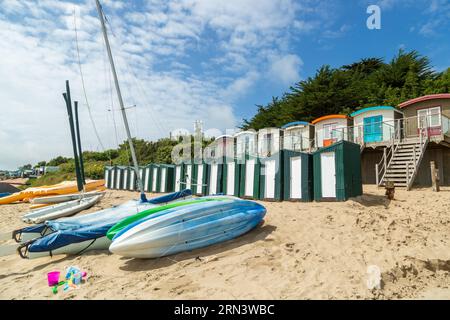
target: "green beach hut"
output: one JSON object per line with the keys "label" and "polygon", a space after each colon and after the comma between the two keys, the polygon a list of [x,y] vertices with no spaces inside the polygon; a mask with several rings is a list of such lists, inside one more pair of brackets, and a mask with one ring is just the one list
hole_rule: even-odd
{"label": "green beach hut", "polygon": [[362,195],[361,165],[360,150],[360,145],[343,140],[330,146],[320,149],[313,154],[314,199],[317,201],[344,201],[351,197]]}
{"label": "green beach hut", "polygon": [[160,173],[159,192],[165,193],[168,192],[173,192],[174,188],[174,167],[176,166],[166,164],[162,164],[161,166],[160,164]]}
{"label": "green beach hut", "polygon": [[193,188],[193,194],[198,195],[207,195],[208,193],[208,165],[204,162],[200,162],[202,163],[194,164],[193,170],[194,168],[194,180],[195,184]]}
{"label": "green beach hut", "polygon": [[283,180],[283,199],[289,201],[303,201],[307,202],[313,200],[313,167],[312,154],[289,150],[282,150],[283,158],[283,163],[284,169]]}

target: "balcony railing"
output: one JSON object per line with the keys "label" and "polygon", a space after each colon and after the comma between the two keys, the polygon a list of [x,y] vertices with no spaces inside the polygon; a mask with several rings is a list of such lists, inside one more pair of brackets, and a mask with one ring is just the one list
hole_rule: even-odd
{"label": "balcony railing", "polygon": [[439,114],[439,120],[431,121],[431,117],[436,115],[421,117],[416,116],[381,122],[373,123],[366,125],[361,125],[334,129],[331,136],[336,141],[345,140],[362,145],[381,144],[392,145],[393,140],[402,141],[406,139],[420,139],[425,129],[430,139],[439,140],[445,139],[445,137],[450,137],[450,119],[444,115]]}

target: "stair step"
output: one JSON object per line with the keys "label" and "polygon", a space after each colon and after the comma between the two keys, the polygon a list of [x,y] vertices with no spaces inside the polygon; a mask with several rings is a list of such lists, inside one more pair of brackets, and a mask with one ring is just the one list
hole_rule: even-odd
{"label": "stair step", "polygon": [[[406,168],[402,169],[403,168],[395,168],[391,169],[388,169],[386,172],[386,174],[395,174],[400,173],[406,175]],[[413,174],[414,170],[410,169],[409,172],[411,174]]]}
{"label": "stair step", "polygon": [[[398,158],[402,159],[407,158],[414,158],[414,155],[412,154],[395,154],[393,158],[394,159]],[[418,155],[416,152],[416,157],[418,157]]]}
{"label": "stair step", "polygon": [[399,145],[397,148],[397,150],[411,150],[415,148],[418,149],[420,149],[420,145],[417,145],[412,144],[408,145],[404,145],[406,146]]}
{"label": "stair step", "polygon": [[393,178],[395,179],[400,178],[397,180],[406,180],[406,174],[398,173],[386,173],[385,178]]}

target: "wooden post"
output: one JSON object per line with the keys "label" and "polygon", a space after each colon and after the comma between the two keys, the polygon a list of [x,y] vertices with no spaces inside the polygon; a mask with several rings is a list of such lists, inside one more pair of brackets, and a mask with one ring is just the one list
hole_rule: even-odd
{"label": "wooden post", "polygon": [[439,173],[438,168],[435,162],[436,161],[430,161],[431,175],[433,191],[438,192],[440,191],[439,182]]}
{"label": "wooden post", "polygon": [[376,184],[378,188],[379,185],[379,175],[378,164],[377,162],[375,166],[376,174]]}

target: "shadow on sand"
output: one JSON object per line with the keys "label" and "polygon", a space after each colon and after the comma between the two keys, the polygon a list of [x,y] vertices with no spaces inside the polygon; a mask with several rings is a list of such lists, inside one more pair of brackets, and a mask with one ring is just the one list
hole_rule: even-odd
{"label": "shadow on sand", "polygon": [[234,239],[225,242],[202,248],[165,257],[153,259],[145,259],[121,258],[125,261],[125,265],[120,267],[121,270],[128,271],[149,271],[167,267],[182,261],[195,259],[200,261],[204,259],[212,258],[216,255],[247,244],[263,240],[277,228],[271,225],[264,225],[255,229],[246,234]]}
{"label": "shadow on sand", "polygon": [[[391,202],[386,196],[382,195],[373,194],[367,193],[365,193],[361,196],[360,196],[350,199],[366,207],[379,206],[383,206],[386,208],[388,208]],[[394,197],[394,201],[398,201],[400,200],[396,200]]]}

